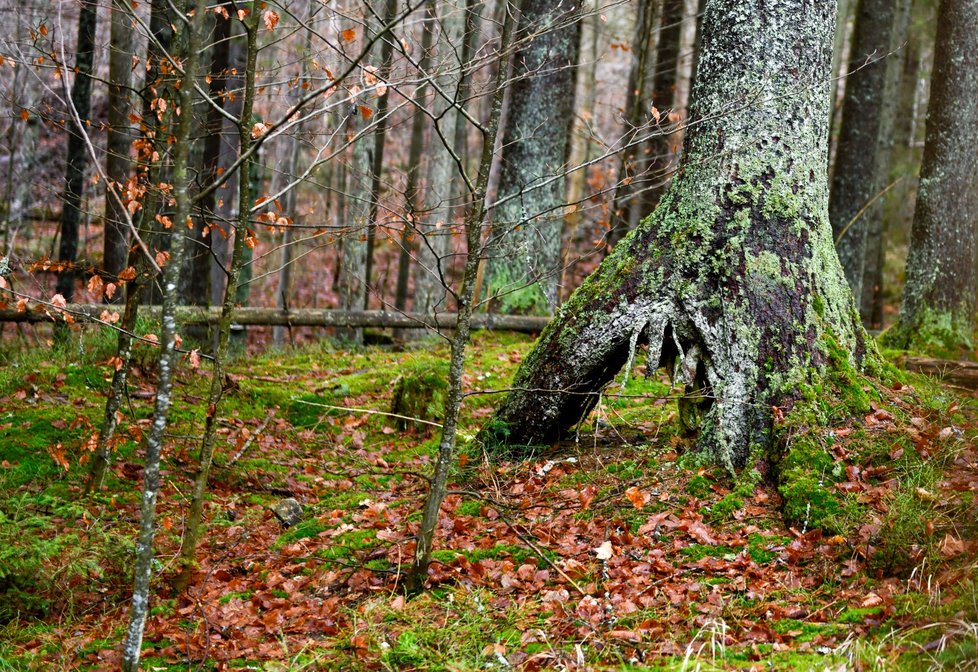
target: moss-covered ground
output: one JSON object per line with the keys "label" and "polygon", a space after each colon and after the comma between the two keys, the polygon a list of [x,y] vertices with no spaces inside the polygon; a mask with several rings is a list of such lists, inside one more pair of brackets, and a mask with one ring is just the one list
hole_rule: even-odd
{"label": "moss-covered ground", "polygon": [[[233,365],[206,515],[208,528],[192,587],[182,596],[169,591],[204,412],[207,372],[181,368],[164,459],[155,596],[145,638],[145,669],[380,670],[594,669],[683,670],[966,669],[978,656],[978,503],[978,448],[974,447],[978,404],[932,380],[888,368],[871,379],[847,371],[800,395],[801,401],[779,421],[780,454],[760,458],[736,480],[703,463],[680,428],[675,389],[659,373],[645,379],[639,366],[625,387],[610,385],[593,413],[570,439],[521,462],[489,462],[475,444],[465,442],[443,510],[427,593],[406,599],[397,586],[410,558],[438,429],[388,417],[395,385],[409,373],[417,383],[443,367],[448,348],[436,340],[409,346],[347,350],[326,341],[317,346],[241,357]],[[117,453],[105,489],[90,498],[82,495],[89,439],[98,428],[109,378],[112,338],[88,331],[59,352],[10,339],[0,355],[0,670],[116,669],[125,621],[141,473],[140,435],[150,419],[154,377],[151,352],[134,366]],[[467,360],[462,426],[466,439],[485,421],[530,344],[529,337],[484,332],[476,335]],[[267,508],[282,497],[295,497],[305,508],[304,521],[285,531]]]}

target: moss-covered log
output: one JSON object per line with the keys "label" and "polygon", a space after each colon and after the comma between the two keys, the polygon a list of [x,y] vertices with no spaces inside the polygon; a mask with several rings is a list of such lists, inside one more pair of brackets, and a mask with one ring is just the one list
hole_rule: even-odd
{"label": "moss-covered log", "polygon": [[835,24],[835,3],[809,0],[708,0],[704,21],[702,49],[691,105],[691,123],[678,176],[656,211],[626,238],[560,310],[518,372],[514,388],[481,436],[486,444],[515,446],[551,442],[588,412],[597,401],[597,393],[627,363],[638,344],[649,344],[649,371],[669,364],[697,399],[700,445],[729,470],[744,464],[753,446],[767,444],[773,407],[789,406],[803,384],[824,373],[840,351],[847,366],[861,361],[865,336],[833,246],[827,208],[827,149],[831,47]]}

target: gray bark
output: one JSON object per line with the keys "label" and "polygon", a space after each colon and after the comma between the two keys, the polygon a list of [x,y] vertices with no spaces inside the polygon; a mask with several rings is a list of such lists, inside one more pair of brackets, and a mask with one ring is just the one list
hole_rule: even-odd
{"label": "gray bark", "polygon": [[[132,107],[132,70],[133,40],[132,15],[122,3],[113,3],[111,10],[111,22],[109,52],[109,85],[106,177],[108,182],[115,185],[116,192],[121,194],[131,169],[130,150],[133,137],[130,129],[131,123],[129,117]],[[128,260],[129,230],[124,207],[120,200],[111,194],[107,184],[105,199],[105,228],[103,254],[103,269],[110,277],[115,277],[126,267]]]}
{"label": "gray bark", "polygon": [[[412,120],[407,169],[405,193],[406,214],[401,237],[398,264],[398,272],[395,293],[395,308],[402,311],[407,308],[411,262],[418,249],[416,238],[416,223],[423,208],[423,195],[420,187],[425,143],[425,135],[427,116],[421,111],[425,108],[428,95],[427,80],[423,79],[416,87],[413,94],[414,113]],[[432,24],[433,18],[427,15],[422,26],[421,51],[419,62],[419,73],[427,73],[429,64],[434,31]]]}
{"label": "gray bark", "polygon": [[[173,386],[173,370],[177,362],[175,347],[176,328],[175,311],[178,281],[184,249],[182,227],[176,224],[171,230],[177,238],[171,248],[171,258],[163,270],[163,292],[159,368],[153,420],[146,439],[141,509],[134,578],[134,589],[123,652],[122,669],[126,672],[138,671],[145,622],[149,612],[150,586],[153,570],[156,505],[160,487],[160,460]],[[177,103],[183,111],[175,133],[173,173],[174,194],[176,201],[176,222],[185,222],[191,211],[188,181],[188,165],[194,84],[198,66],[200,38],[205,17],[206,0],[197,0],[193,22],[181,24],[181,32],[187,33],[184,73]]]}
{"label": "gray bark", "polygon": [[847,279],[858,302],[862,302],[869,232],[873,230],[874,254],[878,254],[876,243],[881,233],[883,200],[879,196],[888,184],[902,59],[893,52],[905,45],[911,0],[861,0],[856,14],[852,48],[849,62],[839,139],[831,189],[829,209],[837,250]]}
{"label": "gray bark", "polygon": [[971,349],[976,303],[976,267],[978,251],[978,91],[978,4],[972,0],[943,0],[939,9],[937,38],[924,152],[907,264],[907,277],[899,321],[889,338],[896,345],[950,350]]}
{"label": "gray bark", "polygon": [[703,21],[702,44],[682,165],[658,209],[624,240],[559,311],[517,373],[514,388],[480,436],[490,448],[526,446],[555,440],[595,405],[600,391],[632,358],[636,345],[649,344],[648,371],[667,365],[687,385],[683,416],[699,416],[698,443],[716,462],[732,470],[744,465],[754,448],[769,444],[773,406],[790,406],[799,388],[832,367],[831,352],[858,363],[865,338],[833,247],[827,209],[826,169],[831,49],[836,5],[802,0],[708,0]]}
{"label": "gray bark", "polygon": [[563,174],[573,113],[574,77],[579,41],[580,2],[556,3],[549,0],[525,0],[522,5],[517,40],[522,43],[514,58],[513,77],[503,139],[504,147],[497,205],[493,214],[494,224],[486,274],[487,294],[498,302],[501,311],[548,315],[556,308],[558,283],[560,279],[562,215],[566,197],[565,179],[553,179]]}
{"label": "gray bark", "polygon": [[414,300],[414,309],[418,312],[432,313],[445,310],[447,298],[447,276],[452,239],[451,229],[454,183],[458,178],[459,168],[450,151],[453,146],[456,125],[458,121],[457,94],[462,68],[456,49],[462,38],[465,17],[463,5],[457,0],[447,0],[440,3],[428,2],[428,11],[436,26],[436,53],[433,60],[435,90],[432,112],[435,122],[430,146],[425,198],[428,210],[419,223],[420,238]]}

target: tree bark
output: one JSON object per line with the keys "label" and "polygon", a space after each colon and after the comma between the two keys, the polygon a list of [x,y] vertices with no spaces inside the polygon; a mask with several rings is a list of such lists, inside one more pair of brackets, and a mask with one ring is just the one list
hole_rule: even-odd
{"label": "tree bark", "polygon": [[153,420],[146,438],[140,520],[134,575],[134,588],[128,627],[123,650],[122,669],[126,672],[138,671],[145,622],[149,612],[150,586],[153,570],[156,505],[160,487],[160,459],[171,400],[174,369],[177,363],[175,306],[177,299],[177,286],[184,248],[183,224],[190,215],[191,209],[188,181],[188,165],[194,86],[198,64],[200,40],[206,9],[206,0],[197,0],[192,24],[185,18],[181,32],[188,33],[183,64],[184,72],[177,100],[171,101],[182,110],[174,137],[173,189],[176,202],[176,220],[171,230],[177,238],[171,248],[171,257],[163,270],[163,295],[160,343],[159,370]]}
{"label": "tree bark", "polygon": [[[395,292],[395,309],[406,310],[408,300],[411,263],[417,252],[417,223],[423,209],[423,194],[420,188],[427,121],[427,117],[423,112],[428,96],[427,79],[422,79],[415,88],[412,99],[414,110],[412,121],[408,157],[405,194],[406,215],[400,242],[397,278]],[[422,26],[421,51],[418,70],[420,75],[425,76],[429,66],[434,32],[433,19],[426,14]]]}
{"label": "tree bark", "polygon": [[[373,146],[372,155],[369,223],[367,233],[365,260],[364,280],[368,287],[372,281],[380,200],[381,193],[385,143],[387,135],[388,112],[390,91],[389,86],[378,99],[376,112],[377,120],[376,127],[373,132]],[[385,85],[389,82],[393,53],[393,36],[389,36],[381,42],[380,64],[377,73],[378,82]],[[390,25],[395,19],[397,12],[397,0],[385,0],[383,16],[381,18],[383,25]],[[362,307],[366,310],[369,306],[369,291],[364,296],[364,303]]]}
{"label": "tree bark", "polygon": [[555,3],[550,0],[526,0],[522,3],[517,41],[522,45],[515,55],[509,106],[505,125],[502,167],[486,274],[487,296],[493,296],[501,311],[531,314],[551,314],[557,306],[557,289],[560,278],[562,216],[566,193],[566,180],[562,178],[574,108],[574,68],[578,61],[580,3]]}
{"label": "tree bark", "polygon": [[936,348],[950,352],[972,348],[976,302],[976,267],[978,251],[978,70],[978,4],[971,0],[943,0],[939,8],[936,46],[924,152],[907,264],[906,282],[898,325],[887,336],[888,342],[901,347]]}
{"label": "tree bark", "polygon": [[462,37],[464,22],[464,6],[457,0],[448,0],[441,3],[429,1],[427,10],[436,27],[436,53],[433,61],[435,90],[432,114],[434,120],[433,133],[430,146],[425,198],[428,210],[419,225],[420,236],[414,300],[414,311],[432,313],[445,310],[448,295],[447,280],[449,256],[452,240],[452,214],[454,183],[458,178],[459,168],[452,151],[458,115],[456,107],[458,86],[464,64],[460,62],[456,49]]}
{"label": "tree bark", "polygon": [[[246,259],[245,251],[249,248],[246,241],[250,225],[251,206],[254,201],[253,180],[249,178],[253,164],[258,159],[256,154],[243,162],[239,168],[238,219],[233,223],[234,241],[231,262],[216,335],[217,340],[207,404],[208,409],[188,516],[183,533],[179,559],[179,570],[173,585],[179,593],[189,585],[196,562],[196,548],[202,530],[204,498],[213,457],[218,421],[225,390],[226,367],[232,330],[232,318],[235,305],[241,297],[238,284]],[[238,123],[238,144],[241,155],[246,155],[253,140],[251,133],[255,96],[256,65],[258,50],[258,29],[260,18],[259,12],[253,11],[243,22],[247,38],[244,90],[242,94],[242,108]]]}
{"label": "tree bark", "polygon": [[685,416],[700,414],[698,444],[718,463],[731,470],[744,466],[754,449],[771,441],[772,407],[790,406],[800,386],[823,374],[839,356],[855,365],[862,356],[865,336],[833,247],[827,209],[826,167],[831,49],[836,5],[802,0],[709,0],[705,10],[701,50],[682,165],[658,209],[627,237],[561,308],[517,373],[512,392],[480,435],[490,449],[553,442],[596,404],[600,390],[632,359],[636,345],[649,343],[648,370],[668,365],[686,385]]}
{"label": "tree bark", "polygon": [[[113,185],[120,194],[129,177],[131,165],[130,154],[132,138],[130,116],[132,108],[132,76],[133,34],[131,13],[120,3],[113,3],[111,10],[111,21],[109,53],[109,87],[106,174],[107,181]],[[105,199],[105,225],[103,259],[103,269],[108,276],[115,278],[126,266],[128,261],[129,231],[123,204],[110,194],[107,184]]]}
{"label": "tree bark", "polygon": [[861,0],[856,14],[851,54],[849,62],[839,139],[830,195],[829,210],[837,250],[848,282],[858,303],[862,304],[864,274],[866,270],[868,232],[872,231],[878,236],[881,232],[883,200],[879,197],[888,184],[902,60],[894,52],[905,44],[911,0]]}
{"label": "tree bark", "polygon": [[59,260],[67,265],[58,277],[57,290],[68,302],[73,298],[75,279],[74,264],[77,258],[79,239],[79,226],[85,174],[89,161],[88,153],[84,138],[89,120],[92,82],[92,69],[98,4],[93,0],[83,0],[79,12],[76,57],[74,68],[75,76],[70,95],[72,109],[67,114],[72,120],[65,125],[68,131],[64,200],[60,220]]}

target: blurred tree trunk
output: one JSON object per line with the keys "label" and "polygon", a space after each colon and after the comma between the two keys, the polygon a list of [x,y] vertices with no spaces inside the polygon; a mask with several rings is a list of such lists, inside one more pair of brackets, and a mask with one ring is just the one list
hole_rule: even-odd
{"label": "blurred tree trunk", "polygon": [[[388,113],[390,89],[386,86],[389,80],[394,48],[392,35],[388,35],[381,43],[380,63],[375,72],[379,85],[383,86],[384,90],[377,100],[376,114],[377,120],[373,135],[370,200],[370,210],[366,244],[366,260],[364,274],[364,282],[369,287],[372,280],[375,258],[376,236],[381,193],[385,143],[387,136]],[[384,0],[384,12],[381,19],[383,25],[390,25],[397,16],[397,0]],[[368,309],[369,293],[365,293],[364,298],[363,309]]]}
{"label": "blurred tree trunk", "polygon": [[[417,224],[422,216],[423,204],[423,193],[421,187],[425,142],[425,131],[427,127],[427,117],[423,112],[427,105],[428,95],[427,79],[423,79],[416,86],[413,95],[413,111],[407,167],[405,194],[406,215],[404,221],[400,244],[397,281],[395,291],[395,308],[402,311],[407,309],[411,263],[418,251]],[[418,63],[418,76],[425,76],[429,68],[434,32],[434,18],[426,13],[422,26],[421,51]]]}
{"label": "blurred tree trunk", "polygon": [[566,195],[565,167],[569,133],[573,126],[574,72],[578,59],[580,20],[580,2],[563,4],[544,0],[523,0],[516,40],[522,44],[514,57],[513,80],[503,138],[503,156],[486,277],[487,292],[497,303],[497,310],[504,313],[549,314],[557,308],[557,284],[560,279],[561,228]]}
{"label": "blurred tree trunk", "polygon": [[[662,122],[655,137],[651,138],[642,154],[638,172],[642,177],[642,195],[639,207],[641,214],[653,211],[669,185],[681,151],[696,49],[698,4],[696,0],[665,0],[661,19],[654,75],[646,105],[661,116]],[[610,243],[617,243],[624,231],[611,236]]]}
{"label": "blurred tree trunk", "polygon": [[60,232],[59,259],[65,266],[58,278],[56,289],[68,302],[72,302],[76,275],[74,267],[78,252],[81,203],[84,190],[84,176],[89,163],[89,154],[85,140],[91,107],[92,71],[98,6],[96,0],[83,0],[80,5],[74,71],[75,75],[70,94],[70,107],[66,115],[68,119],[65,125],[67,132],[67,154],[65,173],[65,188],[59,228]]}
{"label": "blurred tree trunk", "polygon": [[[212,232],[207,223],[210,216],[214,212],[218,197],[215,190],[203,198],[199,205],[199,216],[195,217],[195,224],[187,257],[187,273],[181,287],[182,300],[185,305],[211,305],[211,254]],[[224,109],[228,88],[229,66],[232,22],[219,15],[214,15],[209,71],[210,77],[208,92],[214,103]],[[225,117],[214,107],[208,104],[203,125],[202,176],[201,184],[205,186],[215,181],[220,175],[220,163]],[[201,343],[206,339],[206,329],[195,328],[187,333]]]}
{"label": "blurred tree trunk", "polygon": [[428,1],[427,11],[437,33],[435,39],[436,51],[432,60],[435,90],[431,112],[435,121],[430,145],[425,198],[428,213],[419,222],[420,236],[413,311],[421,313],[447,311],[448,275],[452,237],[451,221],[454,189],[454,181],[458,179],[459,167],[452,152],[458,115],[456,107],[458,90],[462,67],[457,46],[461,42],[464,26],[464,6],[457,0],[447,0],[443,2]]}
{"label": "blurred tree trunk", "polygon": [[[112,4],[109,52],[109,84],[106,177],[120,196],[129,177],[131,165],[130,154],[132,140],[130,115],[132,110],[132,74],[133,38],[132,15],[120,0]],[[107,184],[105,199],[105,223],[103,269],[108,276],[115,278],[127,266],[130,231],[122,202],[111,194]],[[123,298],[120,292],[113,300],[119,301]]]}
{"label": "blurred tree trunk", "polygon": [[[836,159],[830,196],[830,216],[837,249],[846,277],[861,308],[864,321],[869,322],[872,303],[863,302],[863,278],[868,271],[875,278],[877,265],[881,263],[882,205],[881,194],[888,186],[902,60],[892,53],[905,45],[911,0],[860,0],[856,15]],[[872,243],[872,254],[867,257],[867,240]],[[879,288],[870,287],[870,296]],[[869,231],[875,234],[870,241]],[[873,261],[868,267],[867,258]]]}
{"label": "blurred tree trunk", "polygon": [[622,152],[617,186],[610,213],[611,240],[618,240],[626,233],[637,226],[642,208],[637,196],[644,183],[642,176],[637,174],[638,162],[643,150],[647,149],[648,141],[642,141],[641,137],[655,129],[648,106],[647,83],[656,68],[656,53],[658,32],[654,28],[662,8],[662,0],[640,0],[636,9],[635,31],[630,51],[632,62],[629,74],[628,88],[624,113],[625,127],[622,141],[625,146]]}
{"label": "blurred tree trunk", "polygon": [[832,369],[857,365],[864,353],[864,334],[833,246],[827,210],[827,152],[831,43],[835,25],[835,3],[812,3],[804,0],[709,0],[682,164],[658,208],[610,254],[561,309],[518,370],[511,392],[480,436],[490,450],[553,442],[596,405],[601,389],[632,362],[637,345],[648,344],[647,372],[667,365],[687,386],[679,414],[685,425],[698,430],[698,444],[717,463],[732,471],[745,465],[754,450],[769,444],[772,436],[772,407],[790,408],[801,385],[819,379]]}
{"label": "blurred tree trunk", "polygon": [[972,0],[942,0],[938,13],[937,36],[924,153],[907,265],[906,282],[898,324],[888,334],[888,342],[898,346],[954,352],[971,349],[975,321],[978,226],[978,4]]}

